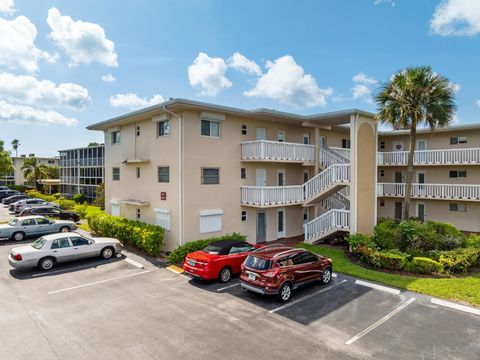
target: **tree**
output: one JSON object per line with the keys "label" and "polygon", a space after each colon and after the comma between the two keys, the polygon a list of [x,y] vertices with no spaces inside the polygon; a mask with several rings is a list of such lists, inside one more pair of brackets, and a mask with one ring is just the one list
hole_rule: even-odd
{"label": "tree", "polygon": [[13,148],[15,152],[15,156],[18,157],[18,149],[20,145],[20,143],[18,139],[14,139],[11,143],[12,147]]}
{"label": "tree", "polygon": [[430,66],[407,68],[396,73],[385,83],[381,87],[375,98],[378,108],[377,120],[384,124],[390,125],[395,129],[406,129],[410,130],[409,144],[404,202],[404,218],[408,220],[414,167],[414,156],[417,126],[429,127],[432,132],[437,128],[446,127],[453,122],[456,106],[454,100],[454,89],[447,78],[432,71]]}
{"label": "tree", "polygon": [[9,152],[7,152],[4,148],[4,141],[0,140],[0,176],[4,176],[9,174],[13,172],[14,170],[13,163],[10,156]]}
{"label": "tree", "polygon": [[44,165],[45,164],[38,165],[36,157],[30,157],[25,159],[21,168],[26,179],[28,183],[32,184],[35,189],[38,190],[38,185],[37,180],[42,179],[48,178],[48,166]]}
{"label": "tree", "polygon": [[94,147],[99,145],[99,143],[95,142],[90,142],[88,145],[88,147]]}
{"label": "tree", "polygon": [[58,179],[60,178],[59,173],[59,167],[57,166],[53,166],[43,165],[44,167],[46,178],[51,179]]}
{"label": "tree", "polygon": [[105,185],[103,182],[96,187],[96,197],[93,203],[93,204],[98,206],[102,209],[104,209],[105,203]]}

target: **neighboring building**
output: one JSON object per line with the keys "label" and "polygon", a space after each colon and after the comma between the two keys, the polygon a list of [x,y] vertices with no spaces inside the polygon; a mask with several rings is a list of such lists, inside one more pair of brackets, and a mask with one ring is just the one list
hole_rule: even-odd
{"label": "neighboring building", "polygon": [[339,231],[372,233],[376,218],[376,147],[377,133],[373,114],[357,109],[307,116],[264,109],[246,110],[181,99],[173,100],[89,126],[90,130],[105,131],[105,184],[106,212],[163,226],[167,231],[165,251],[171,250],[178,244],[223,233],[240,232],[246,234],[252,243],[306,235],[305,241],[312,242]]}
{"label": "neighboring building", "polygon": [[[480,232],[480,125],[461,125],[443,129],[439,129],[432,132],[428,130],[418,130],[414,162],[415,166],[412,190],[412,200],[410,206],[410,214],[421,218],[448,222],[453,224],[463,231]],[[401,218],[403,209],[403,199],[405,191],[406,168],[409,145],[409,131],[404,131],[379,132],[378,173],[378,216]]]}
{"label": "neighboring building", "polygon": [[14,168],[14,172],[5,176],[0,179],[0,185],[26,185],[26,180],[22,168],[24,161],[30,157],[35,157],[37,160],[37,165],[45,165],[57,167],[59,166],[59,157],[36,157],[33,153],[27,157],[26,155],[17,156],[19,157],[13,156],[11,157],[13,164]]}
{"label": "neighboring building", "polygon": [[96,198],[96,189],[98,185],[104,182],[104,145],[94,146],[64,150],[60,150],[60,191],[63,196],[70,199],[76,194],[84,194],[90,203]]}

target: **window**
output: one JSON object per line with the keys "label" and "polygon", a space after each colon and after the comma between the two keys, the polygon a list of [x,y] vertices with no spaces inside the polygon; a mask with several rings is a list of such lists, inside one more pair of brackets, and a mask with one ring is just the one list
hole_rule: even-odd
{"label": "window", "polygon": [[136,167],[136,178],[140,178],[140,167]]}
{"label": "window", "polygon": [[38,218],[36,219],[37,225],[45,225],[50,224],[50,221],[48,219],[42,218]]}
{"label": "window", "polygon": [[158,182],[163,183],[169,183],[169,167],[167,166],[165,167],[158,167]]}
{"label": "window", "polygon": [[383,207],[385,206],[385,201],[384,200],[380,200],[380,206]]}
{"label": "window", "polygon": [[385,149],[385,143],[386,142],[382,141],[380,143],[380,149],[383,149],[381,150]]}
{"label": "window", "polygon": [[382,170],[384,169],[380,170],[380,176],[383,177],[384,175],[384,170]]}
{"label": "window", "polygon": [[141,217],[141,210],[142,209],[138,208],[136,210],[136,218],[138,221]]}
{"label": "window", "polygon": [[204,184],[219,184],[219,168],[203,168],[201,169],[202,173],[201,183]]}
{"label": "window", "polygon": [[229,249],[229,254],[237,254],[251,251],[255,250],[255,247],[253,247],[248,244],[239,244],[241,245],[232,246],[230,250]]}
{"label": "window", "polygon": [[304,221],[308,221],[308,208],[304,207],[306,208],[303,208],[303,219]]}
{"label": "window", "polygon": [[158,208],[154,209],[156,220],[156,225],[160,226],[165,229],[165,230],[170,231],[171,227],[170,212],[171,211],[167,209]]}
{"label": "window", "polygon": [[241,130],[241,134],[243,135],[247,135],[248,133],[248,129],[247,125],[242,125]]}
{"label": "window", "polygon": [[467,144],[468,140],[467,137],[451,137],[450,139],[450,143],[451,145],[462,144]]}
{"label": "window", "polygon": [[246,179],[246,170],[245,168],[241,168],[241,179]]}
{"label": "window", "polygon": [[247,220],[247,211],[242,211],[241,214],[241,220],[242,222],[246,222]]}
{"label": "window", "polygon": [[70,244],[67,238],[63,238],[65,239],[57,239],[52,242],[51,249],[55,249],[62,248],[70,247]]}
{"label": "window", "polygon": [[450,178],[465,178],[467,177],[467,173],[466,170],[450,170],[449,175]]}
{"label": "window", "polygon": [[168,120],[164,120],[166,121],[162,121],[157,124],[157,135],[158,137],[162,136],[166,136],[170,134],[171,129],[170,128],[170,121]]}
{"label": "window", "polygon": [[466,204],[460,203],[450,203],[449,206],[449,211],[464,212],[466,212]]}
{"label": "window", "polygon": [[220,135],[220,123],[218,122],[207,120],[201,120],[201,136],[219,137]]}
{"label": "window", "polygon": [[200,233],[207,233],[214,232],[222,230],[222,220],[223,210],[210,210],[206,211],[200,211]]}
{"label": "window", "polygon": [[137,137],[140,136],[140,128],[138,125],[136,128],[136,135]]}
{"label": "window", "polygon": [[119,144],[120,142],[120,131],[115,131],[111,133],[112,144]]}
{"label": "window", "polygon": [[82,246],[89,245],[89,241],[86,239],[82,237],[78,237],[78,236],[76,237],[70,237],[70,239],[72,243],[73,246]]}
{"label": "window", "polygon": [[53,160],[48,160],[48,164],[53,164],[56,162]]}
{"label": "window", "polygon": [[306,134],[303,134],[303,144],[310,144],[310,135],[308,133],[304,133]]}
{"label": "window", "polygon": [[349,149],[350,147],[350,139],[342,139],[342,148],[346,148]]}
{"label": "window", "polygon": [[22,226],[31,226],[36,225],[36,224],[34,219],[27,219],[22,222]]}
{"label": "window", "polygon": [[120,179],[120,168],[116,167],[112,168],[112,180],[115,181],[119,181]]}
{"label": "window", "polygon": [[280,142],[285,142],[286,134],[285,136],[285,131],[278,131],[277,134],[277,141]]}

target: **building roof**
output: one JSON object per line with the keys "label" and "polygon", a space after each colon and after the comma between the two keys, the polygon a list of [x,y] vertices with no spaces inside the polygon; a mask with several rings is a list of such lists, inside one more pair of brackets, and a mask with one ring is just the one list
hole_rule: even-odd
{"label": "building roof", "polygon": [[303,115],[263,108],[249,110],[197,101],[179,98],[175,98],[158,104],[135,111],[103,121],[88,126],[87,129],[92,130],[104,130],[109,127],[123,124],[153,115],[158,112],[166,109],[171,110],[180,109],[203,110],[226,113],[241,117],[246,117],[267,120],[282,119],[294,122],[311,122],[318,121],[327,126],[338,125],[348,123],[351,115],[357,114],[372,118],[375,114],[358,109],[352,109],[309,115]]}
{"label": "building roof", "polygon": [[103,148],[106,146],[103,144],[104,143],[92,146],[79,147],[75,148],[67,149],[58,150],[58,152],[72,151],[77,150],[87,149],[94,148]]}

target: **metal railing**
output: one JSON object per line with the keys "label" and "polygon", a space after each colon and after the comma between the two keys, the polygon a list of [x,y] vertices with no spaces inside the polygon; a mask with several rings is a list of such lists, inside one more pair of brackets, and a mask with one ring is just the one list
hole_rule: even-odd
{"label": "metal railing", "polygon": [[[453,164],[480,164],[480,148],[467,148],[463,149],[430,150],[416,150],[414,154],[414,165],[430,165]],[[377,152],[377,159],[378,165],[407,165],[408,157],[408,151],[400,151],[398,152]]]}
{"label": "metal railing", "polygon": [[333,209],[304,224],[304,240],[306,243],[321,239],[328,232],[332,230],[341,230],[348,231],[350,228],[350,210],[345,210]]}
{"label": "metal railing", "polygon": [[243,160],[269,160],[282,161],[305,162],[315,162],[315,145],[311,145],[296,143],[279,142],[275,141],[259,140],[254,141],[241,142],[241,155]]}
{"label": "metal railing", "polygon": [[[442,199],[480,201],[480,185],[447,184],[420,184],[416,183],[412,185],[412,198]],[[377,196],[405,197],[405,183],[377,183]]]}

